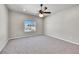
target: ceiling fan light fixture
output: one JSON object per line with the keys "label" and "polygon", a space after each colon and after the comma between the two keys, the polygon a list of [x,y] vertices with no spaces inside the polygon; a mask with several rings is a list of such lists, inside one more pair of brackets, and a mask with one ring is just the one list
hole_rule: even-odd
{"label": "ceiling fan light fixture", "polygon": [[40,13],[39,12],[39,17],[44,17],[44,15]]}

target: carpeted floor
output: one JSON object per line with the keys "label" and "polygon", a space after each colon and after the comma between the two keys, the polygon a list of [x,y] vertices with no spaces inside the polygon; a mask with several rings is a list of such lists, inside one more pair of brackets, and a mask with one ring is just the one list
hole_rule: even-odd
{"label": "carpeted floor", "polygon": [[41,35],[39,36],[30,37],[26,38],[23,38],[11,40],[10,39],[8,43],[1,53],[4,54],[73,54],[71,53],[75,54],[78,54],[79,52],[79,45],[74,44],[70,43],[64,41],[59,39],[53,38],[46,36]]}

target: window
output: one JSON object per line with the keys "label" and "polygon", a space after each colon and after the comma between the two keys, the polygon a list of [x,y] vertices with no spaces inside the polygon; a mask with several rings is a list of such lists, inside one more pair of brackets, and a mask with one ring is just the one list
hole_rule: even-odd
{"label": "window", "polygon": [[28,19],[27,19],[25,20],[24,21],[24,32],[35,32],[36,30],[36,21]]}

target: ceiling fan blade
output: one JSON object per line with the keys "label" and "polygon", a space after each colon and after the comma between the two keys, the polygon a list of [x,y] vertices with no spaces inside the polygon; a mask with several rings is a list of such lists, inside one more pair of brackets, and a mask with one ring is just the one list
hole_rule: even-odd
{"label": "ceiling fan blade", "polygon": [[50,14],[52,12],[42,12],[45,13]]}
{"label": "ceiling fan blade", "polygon": [[48,7],[44,7],[44,10],[48,9],[46,8]]}

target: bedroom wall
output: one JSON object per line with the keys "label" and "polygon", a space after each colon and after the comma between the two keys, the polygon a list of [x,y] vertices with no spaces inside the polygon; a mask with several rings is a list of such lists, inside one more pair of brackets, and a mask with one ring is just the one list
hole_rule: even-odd
{"label": "bedroom wall", "polygon": [[[9,11],[9,38],[12,39],[17,38],[26,37],[34,35],[38,35],[43,33],[43,20],[34,16],[27,15],[20,13],[12,11]],[[24,26],[23,22],[25,18],[28,19],[28,18],[31,19],[35,20],[37,23],[37,31],[35,32],[29,33],[25,33],[24,30]]]}
{"label": "bedroom wall", "polygon": [[44,27],[45,25],[44,30],[45,35],[52,36],[50,37],[54,37],[67,41],[72,42],[78,44],[79,44],[79,6],[75,6],[77,7],[73,7],[65,10],[61,12],[57,13],[53,15],[53,14],[45,19],[44,20]]}
{"label": "bedroom wall", "polygon": [[6,7],[4,6],[6,5],[0,4],[0,51],[3,49],[6,44],[8,40],[8,11]]}

